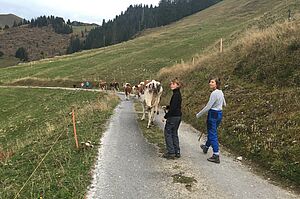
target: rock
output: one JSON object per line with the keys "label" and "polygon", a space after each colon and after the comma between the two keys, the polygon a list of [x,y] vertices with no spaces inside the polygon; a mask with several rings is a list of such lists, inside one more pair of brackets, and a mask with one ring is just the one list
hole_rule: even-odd
{"label": "rock", "polygon": [[242,161],[243,157],[242,159],[242,156],[240,156],[236,158],[237,160]]}

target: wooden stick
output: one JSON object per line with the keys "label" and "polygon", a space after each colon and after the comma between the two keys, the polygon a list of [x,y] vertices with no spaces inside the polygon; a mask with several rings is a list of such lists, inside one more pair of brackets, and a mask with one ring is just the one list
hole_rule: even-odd
{"label": "wooden stick", "polygon": [[74,136],[77,150],[79,148],[77,136],[76,129],[75,116],[74,109],[72,109],[72,116],[73,124],[74,132]]}
{"label": "wooden stick", "polygon": [[222,54],[223,50],[223,39],[221,37],[220,44],[220,51]]}

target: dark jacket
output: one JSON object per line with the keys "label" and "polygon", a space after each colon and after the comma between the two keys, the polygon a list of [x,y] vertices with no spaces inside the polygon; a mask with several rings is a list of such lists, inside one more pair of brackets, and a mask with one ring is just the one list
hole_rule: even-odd
{"label": "dark jacket", "polygon": [[181,108],[182,99],[181,94],[179,89],[174,89],[173,92],[173,94],[170,101],[170,105],[165,108],[169,111],[165,114],[164,118],[166,119],[170,117],[177,117],[182,115]]}

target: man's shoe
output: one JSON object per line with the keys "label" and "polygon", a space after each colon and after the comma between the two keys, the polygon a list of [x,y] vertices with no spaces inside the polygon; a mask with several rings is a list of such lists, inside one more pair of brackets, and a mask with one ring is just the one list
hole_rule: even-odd
{"label": "man's shoe", "polygon": [[165,155],[164,153],[162,157],[168,159],[175,159],[175,154],[173,154],[165,153]]}
{"label": "man's shoe", "polygon": [[180,158],[182,156],[180,155],[182,154],[179,153],[175,154],[176,159],[177,158]]}
{"label": "man's shoe", "polygon": [[207,154],[208,150],[208,147],[205,145],[201,144],[200,147],[203,151],[204,154]]}
{"label": "man's shoe", "polygon": [[213,156],[207,159],[208,161],[216,163],[220,163],[219,155],[213,154]]}

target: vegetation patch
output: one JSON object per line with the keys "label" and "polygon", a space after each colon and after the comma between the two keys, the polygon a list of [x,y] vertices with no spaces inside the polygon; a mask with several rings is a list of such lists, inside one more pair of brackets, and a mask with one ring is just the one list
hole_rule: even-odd
{"label": "vegetation patch", "polygon": [[185,184],[185,186],[187,190],[191,191],[192,185],[195,183],[197,183],[197,180],[193,177],[189,177],[184,175],[184,172],[180,172],[180,173],[172,175],[173,179],[173,183],[178,183]]}

